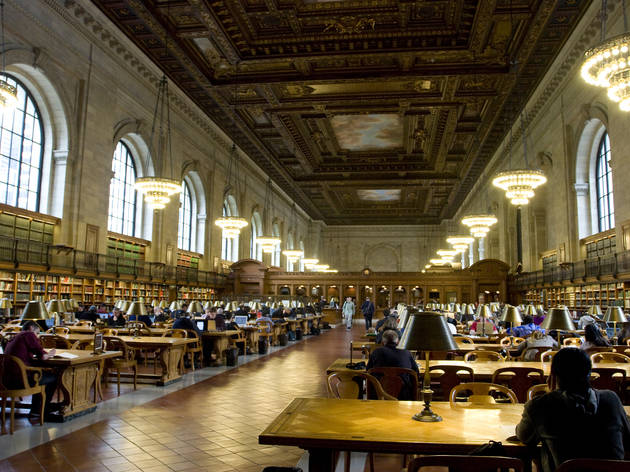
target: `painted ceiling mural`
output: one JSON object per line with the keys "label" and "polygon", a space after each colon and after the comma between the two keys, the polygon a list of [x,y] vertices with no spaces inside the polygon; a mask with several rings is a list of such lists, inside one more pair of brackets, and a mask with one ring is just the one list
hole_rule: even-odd
{"label": "painted ceiling mural", "polygon": [[[226,134],[310,216],[330,224],[437,224],[453,216],[476,182],[532,92],[590,4],[589,0],[341,0],[91,0],[199,106]],[[72,1],[65,6],[75,12]]]}

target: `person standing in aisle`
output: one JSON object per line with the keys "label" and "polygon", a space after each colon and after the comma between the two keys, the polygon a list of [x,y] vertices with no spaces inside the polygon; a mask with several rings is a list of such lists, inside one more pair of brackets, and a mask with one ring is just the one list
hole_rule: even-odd
{"label": "person standing in aisle", "polygon": [[342,309],[342,313],[346,323],[347,329],[351,329],[352,325],[352,320],[355,310],[355,305],[351,297],[347,297],[343,305]]}
{"label": "person standing in aisle", "polygon": [[374,303],[367,296],[361,307],[362,312],[365,319],[366,325],[366,330],[369,330],[372,326],[372,319],[374,314],[375,308]]}

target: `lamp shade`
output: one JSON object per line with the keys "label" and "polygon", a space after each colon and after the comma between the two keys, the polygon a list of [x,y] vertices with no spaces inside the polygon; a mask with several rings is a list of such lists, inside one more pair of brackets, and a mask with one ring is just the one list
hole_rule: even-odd
{"label": "lamp shade", "polygon": [[[127,314],[129,315],[133,315],[140,316],[147,315],[146,307],[145,307],[144,303],[138,301],[134,301],[129,305],[126,311]],[[122,312],[126,310],[124,310],[121,308]]]}
{"label": "lamp shade", "polygon": [[203,313],[204,311],[202,304],[198,301],[194,301],[189,304],[189,305],[187,309],[187,313]]}
{"label": "lamp shade", "polygon": [[598,305],[591,305],[588,309],[587,313],[590,315],[594,315],[600,317],[602,316],[602,311],[600,306]]}
{"label": "lamp shade", "polygon": [[151,304],[152,307],[159,306],[159,303],[157,299],[152,299]]}
{"label": "lamp shade", "polygon": [[535,306],[531,304],[528,304],[525,310],[525,314],[528,315],[534,316],[538,314],[537,313]]}
{"label": "lamp shade", "polygon": [[167,301],[163,300],[160,301],[158,306],[163,309],[168,307],[168,305]]}
{"label": "lamp shade", "polygon": [[125,300],[121,300],[119,307],[120,311],[124,313],[127,313],[130,307],[130,302]]}
{"label": "lamp shade", "polygon": [[1,299],[0,300],[0,309],[11,309],[13,306],[11,300],[7,298],[3,298]]}
{"label": "lamp shade", "polygon": [[602,321],[611,322],[625,322],[627,321],[623,311],[621,307],[617,306],[609,306],[607,309]]}
{"label": "lamp shade", "polygon": [[51,313],[62,313],[66,311],[65,309],[65,305],[66,305],[64,300],[60,300],[54,299],[49,301],[46,307],[48,312]]}
{"label": "lamp shade", "polygon": [[74,308],[71,300],[67,299],[58,300],[62,303],[61,304],[63,313],[64,312],[70,312],[74,311]]}
{"label": "lamp shade", "polygon": [[464,314],[470,315],[474,315],[475,313],[475,307],[473,304],[469,304],[466,306],[466,310]]}
{"label": "lamp shade", "polygon": [[453,308],[453,312],[458,313],[462,313],[462,308],[460,304],[456,303]]}
{"label": "lamp shade", "polygon": [[29,301],[23,310],[22,315],[22,320],[42,320],[49,319],[50,317],[45,305],[42,301]]}
{"label": "lamp shade", "polygon": [[169,307],[170,311],[176,311],[180,309],[180,305],[178,301],[172,301]]}
{"label": "lamp shade", "polygon": [[511,323],[513,327],[513,325],[522,323],[522,320],[519,309],[516,306],[506,305],[505,309],[501,316],[501,321]]}
{"label": "lamp shade", "polygon": [[403,349],[421,351],[445,351],[457,349],[457,346],[454,340],[445,318],[442,314],[433,312],[424,312],[418,313],[410,314],[401,339],[397,347]]}
{"label": "lamp shade", "polygon": [[492,315],[492,311],[489,305],[488,304],[478,305],[476,316],[480,318],[485,318],[483,319],[490,318]]}
{"label": "lamp shade", "polygon": [[575,325],[569,313],[568,309],[564,308],[551,308],[548,314],[543,322],[540,327],[546,330],[562,330],[571,331],[576,329]]}

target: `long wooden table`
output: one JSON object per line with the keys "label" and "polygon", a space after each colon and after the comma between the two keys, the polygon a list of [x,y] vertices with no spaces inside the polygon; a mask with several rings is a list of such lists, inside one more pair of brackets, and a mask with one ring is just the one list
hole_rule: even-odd
{"label": "long wooden table", "polygon": [[[119,357],[122,353],[118,351],[106,351],[100,354],[94,354],[90,351],[80,350],[68,350],[58,349],[55,356],[40,363],[45,367],[51,367],[58,371],[59,385],[63,395],[62,406],[59,414],[50,415],[50,419],[58,421],[65,421],[73,417],[92,412],[96,407],[91,389],[95,387],[100,361],[110,358]],[[60,356],[64,354],[69,354],[77,357],[71,359]]]}
{"label": "long wooden table", "polygon": [[387,453],[452,454],[465,454],[491,440],[501,441],[509,454],[519,457],[526,454],[525,446],[510,439],[514,434],[516,425],[521,419],[523,404],[493,405],[493,408],[474,409],[466,408],[452,408],[445,402],[432,402],[432,409],[443,418],[442,422],[424,423],[413,420],[412,416],[423,409],[423,403],[410,401],[344,400],[321,398],[296,398],[259,436],[259,444],[294,446],[309,450],[309,470],[323,472],[334,470],[334,451],[354,451]]}
{"label": "long wooden table", "polygon": [[[231,336],[240,334],[238,330],[227,330],[225,331],[206,331],[202,332],[202,341],[204,344],[204,352],[212,352],[216,355],[218,363],[223,363],[225,359],[225,353],[230,343]],[[207,346],[207,343],[212,343],[212,346]]]}
{"label": "long wooden table", "polygon": [[[430,366],[450,365],[459,366],[465,366],[473,369],[476,381],[490,381],[494,372],[498,369],[508,367],[526,367],[541,368],[547,378],[550,371],[550,363],[515,361],[482,361],[470,362],[454,360],[435,360],[430,362]],[[345,366],[351,361],[346,358],[341,358],[334,361],[326,370],[327,374],[337,371],[353,371]],[[603,363],[598,366],[604,367],[619,368],[625,370],[628,378],[630,378],[630,363]],[[425,361],[417,361],[420,372],[424,372]]]}

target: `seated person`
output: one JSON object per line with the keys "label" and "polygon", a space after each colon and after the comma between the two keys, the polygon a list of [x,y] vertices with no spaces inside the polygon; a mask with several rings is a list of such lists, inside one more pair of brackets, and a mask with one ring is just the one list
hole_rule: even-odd
{"label": "seated person", "polygon": [[126,323],[126,320],[119,308],[115,307],[113,309],[112,316],[108,318],[108,326],[113,327],[124,327]]}
{"label": "seated person", "polygon": [[493,334],[498,332],[497,326],[488,318],[486,319],[478,319],[471,324],[469,331],[471,335],[489,334]]}
{"label": "seated person", "polygon": [[[225,319],[225,330],[227,331],[234,330],[238,330],[241,328],[234,321],[234,315],[232,314],[228,314]],[[237,335],[233,335],[232,338],[238,337],[237,336]]]}
{"label": "seated person", "polygon": [[544,320],[546,316],[544,312],[544,311],[539,309],[538,311],[537,309],[537,315],[533,317],[533,320],[534,324],[540,326]]}
{"label": "seated person", "polygon": [[150,316],[148,315],[138,315],[140,316],[133,315],[129,315],[128,320],[129,321],[139,321],[143,322],[146,326],[150,328],[152,326],[153,322]]}
{"label": "seated person", "polygon": [[[4,351],[5,354],[17,357],[27,366],[32,366],[34,360],[46,360],[55,355],[56,350],[52,349],[47,352],[43,349],[42,345],[38,336],[40,329],[39,325],[33,321],[26,321],[22,327],[22,331],[13,338],[7,345]],[[39,381],[39,385],[45,385],[45,411],[50,412],[50,403],[56,389],[57,383],[57,377],[50,372],[44,371]],[[5,370],[2,381],[3,384],[10,388],[21,388],[26,387],[21,383],[20,371],[14,372],[11,368]],[[32,397],[31,408],[30,415],[39,416],[41,408],[41,395],[37,394]],[[12,362],[9,366],[16,367]]]}
{"label": "seated person", "polygon": [[286,307],[285,309],[284,307],[282,314],[282,318],[296,318],[296,313],[294,313],[292,309],[288,307]]}
{"label": "seated person", "polygon": [[399,340],[401,336],[401,332],[397,328],[397,320],[393,317],[388,317],[382,325],[377,331],[377,335],[375,340],[376,344],[381,344],[383,337],[383,333],[388,330],[392,330],[397,333]]}
{"label": "seated person", "polygon": [[205,310],[205,314],[202,317],[206,319],[214,320],[217,331],[221,331],[225,330],[225,317],[222,309],[214,307],[209,307]]}
{"label": "seated person", "polygon": [[158,306],[155,306],[153,310],[155,322],[165,322],[169,320],[169,316],[164,313],[163,309]]}
{"label": "seated person", "polygon": [[186,315],[182,315],[178,313],[176,316],[176,320],[173,324],[172,329],[176,329],[191,330],[196,332],[200,337],[201,332],[193,321]]}
{"label": "seated person", "polygon": [[[558,349],[558,342],[549,334],[546,335],[543,331],[534,331],[526,340],[517,346],[514,352],[519,355],[528,349],[534,347],[547,347],[551,349]],[[531,350],[533,351],[526,352],[524,360],[527,361],[532,361],[536,359],[537,350]]]}
{"label": "seated person", "polygon": [[447,324],[451,332],[451,334],[457,334],[457,322],[455,319],[455,315],[451,313],[448,313],[446,317]]}
{"label": "seated person", "polygon": [[266,331],[266,332],[270,332],[271,330],[270,326],[271,327],[273,327],[274,323],[272,319],[267,316],[261,316],[261,317],[256,319],[256,322],[265,321],[269,323],[267,326]]}
{"label": "seated person", "polygon": [[578,329],[582,330],[583,328],[584,330],[587,325],[595,323],[597,320],[592,316],[588,314],[584,314],[578,321]]}
{"label": "seated person", "polygon": [[630,322],[623,323],[623,327],[620,331],[618,335],[617,342],[618,345],[625,345],[627,339],[630,339]]}
{"label": "seated person", "polygon": [[281,305],[279,305],[279,306],[276,310],[272,311],[272,318],[283,318],[284,316],[284,307]]}
{"label": "seated person", "polygon": [[[374,350],[370,355],[367,365],[368,370],[374,367],[399,367],[411,369],[415,371],[419,376],[419,370],[414,358],[409,351],[402,349],[398,349],[397,346],[399,339],[398,334],[392,330],[388,330],[383,333],[382,340],[383,346]],[[401,391],[399,400],[409,400],[413,398],[411,379],[403,377],[406,385]]]}
{"label": "seated person", "polygon": [[600,330],[595,323],[586,325],[584,329],[585,331],[584,338],[580,349],[587,351],[588,350],[595,347],[607,347],[611,345],[606,338],[605,339]]}
{"label": "seated person", "polygon": [[94,324],[96,324],[98,319],[99,320],[100,320],[100,316],[98,315],[96,306],[93,305],[89,307],[88,311],[85,311],[79,314],[78,319],[81,320],[85,320],[90,321]]}
{"label": "seated person", "polygon": [[535,331],[541,330],[540,326],[534,324],[533,319],[531,315],[525,315],[522,320],[522,324],[519,326],[512,327],[507,330],[508,334],[514,336],[521,337],[525,338]]}
{"label": "seated person", "polygon": [[630,425],[619,397],[612,391],[591,389],[589,382],[592,364],[585,351],[572,348],[563,348],[554,356],[551,366],[551,383],[556,389],[546,394],[531,400],[525,406],[522,418],[516,429],[517,438],[532,449],[542,442],[542,456],[543,472],[553,472],[559,464],[569,459],[582,458],[607,459],[624,459],[624,442],[630,445]]}
{"label": "seated person", "polygon": [[376,322],[375,328],[378,333],[380,329],[388,319],[392,319],[396,320],[396,324],[398,322],[397,317],[397,312],[396,315],[392,314],[388,309],[384,309],[384,318],[381,319]]}

